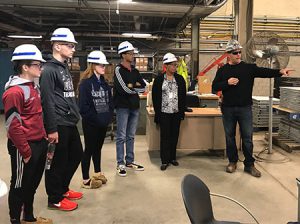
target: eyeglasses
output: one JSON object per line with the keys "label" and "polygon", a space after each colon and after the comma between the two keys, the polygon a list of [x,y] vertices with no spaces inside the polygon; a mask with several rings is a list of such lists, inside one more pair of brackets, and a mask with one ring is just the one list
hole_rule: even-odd
{"label": "eyeglasses", "polygon": [[130,56],[134,55],[134,52],[126,52],[125,54],[132,55]]}
{"label": "eyeglasses", "polygon": [[76,45],[75,44],[67,43],[60,43],[60,45],[64,45],[71,49],[75,49]]}
{"label": "eyeglasses", "polygon": [[176,63],[170,63],[169,65],[176,67],[178,67],[178,64]]}
{"label": "eyeglasses", "polygon": [[241,54],[241,51],[234,51],[236,52],[231,52],[231,54],[236,55]]}
{"label": "eyeglasses", "polygon": [[42,68],[43,64],[41,63],[35,64],[37,63],[28,64],[31,66],[35,66],[39,68],[40,70]]}

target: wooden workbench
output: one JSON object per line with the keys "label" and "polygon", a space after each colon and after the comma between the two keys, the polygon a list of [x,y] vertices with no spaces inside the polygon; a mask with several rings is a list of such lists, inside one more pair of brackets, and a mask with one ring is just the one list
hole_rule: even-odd
{"label": "wooden workbench", "polygon": [[[221,112],[219,108],[192,108],[194,112],[186,113],[185,119],[184,119],[181,124],[178,144],[177,149],[197,150],[202,149],[206,150],[211,149],[211,150],[222,149],[226,149],[225,141],[225,137],[223,125],[222,120],[222,116]],[[159,126],[154,123],[154,113],[153,109],[147,108],[146,129],[146,137],[149,150],[159,150],[160,143],[160,139]],[[239,143],[239,135],[237,135],[237,143]]]}

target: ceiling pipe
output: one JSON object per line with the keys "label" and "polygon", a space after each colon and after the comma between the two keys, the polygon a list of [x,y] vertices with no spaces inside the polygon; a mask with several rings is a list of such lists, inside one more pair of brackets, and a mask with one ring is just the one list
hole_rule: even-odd
{"label": "ceiling pipe", "polygon": [[[161,3],[141,2],[133,2],[133,4],[121,4],[119,9],[122,14],[142,16],[169,17],[182,18],[191,6],[186,4],[165,4]],[[26,0],[1,0],[0,6],[2,7],[13,6],[21,6],[24,8],[45,8],[49,9],[54,8],[77,10],[78,8],[78,0],[70,0],[66,1],[58,0],[42,0],[38,1]],[[190,16],[197,16],[204,17],[212,13],[225,4],[228,0],[219,0],[218,4],[208,5],[198,5],[190,12]],[[109,8],[109,2],[111,6],[111,10],[116,10],[118,1],[101,1],[87,1],[89,5],[93,10],[93,11],[106,13],[107,15]],[[80,9],[84,10],[83,8]]]}

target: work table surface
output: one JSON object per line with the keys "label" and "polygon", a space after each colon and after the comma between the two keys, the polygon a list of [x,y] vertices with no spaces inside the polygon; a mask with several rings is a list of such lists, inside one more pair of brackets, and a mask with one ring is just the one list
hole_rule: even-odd
{"label": "work table surface", "polygon": [[[193,112],[185,112],[185,116],[189,117],[206,116],[221,116],[222,114],[220,108],[192,108]],[[151,111],[149,107],[147,107],[147,112],[149,115],[150,116],[154,116],[155,113],[153,109]]]}

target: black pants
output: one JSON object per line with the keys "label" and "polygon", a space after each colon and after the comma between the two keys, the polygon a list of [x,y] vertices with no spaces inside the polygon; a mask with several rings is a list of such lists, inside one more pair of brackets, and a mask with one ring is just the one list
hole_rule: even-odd
{"label": "black pants", "polygon": [[167,164],[173,160],[176,160],[176,151],[179,134],[181,120],[179,114],[180,113],[169,114],[165,113],[161,113],[160,122],[160,153],[162,164]]}
{"label": "black pants", "polygon": [[76,126],[58,126],[58,131],[59,141],[56,147],[50,170],[46,170],[45,175],[45,179],[46,189],[48,196],[48,203],[56,203],[60,202],[63,198],[63,194],[69,190],[69,185],[74,174],[77,169],[82,158],[82,146],[78,130]]}
{"label": "black pants", "polygon": [[10,218],[12,223],[20,223],[20,219],[22,207],[23,205],[24,219],[27,221],[34,221],[33,208],[34,195],[42,177],[45,165],[46,156],[47,150],[47,141],[44,139],[40,141],[30,142],[29,143],[32,153],[31,157],[27,164],[24,163],[21,155],[17,149],[13,144],[11,140],[8,140],[7,146],[11,159],[11,181],[9,195],[8,200],[9,206],[9,210]]}
{"label": "black pants", "polygon": [[101,151],[104,141],[106,135],[107,127],[99,127],[93,126],[89,124],[85,121],[82,121],[83,132],[84,136],[85,148],[81,164],[82,170],[83,179],[87,180],[88,178],[89,180],[89,171],[91,158],[92,158],[95,172],[101,172]]}

